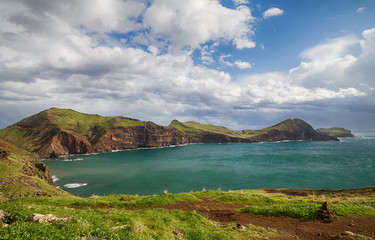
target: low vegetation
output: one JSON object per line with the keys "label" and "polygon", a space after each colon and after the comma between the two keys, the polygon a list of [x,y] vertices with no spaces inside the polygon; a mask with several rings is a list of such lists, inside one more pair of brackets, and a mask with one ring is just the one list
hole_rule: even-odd
{"label": "low vegetation", "polygon": [[[0,229],[0,235],[4,239],[75,239],[92,236],[107,239],[231,239],[268,238],[277,237],[277,231],[252,225],[239,229],[235,223],[222,223],[211,220],[199,212],[201,209],[193,207],[193,203],[211,201],[228,204],[243,204],[235,211],[251,215],[279,217],[287,217],[303,219],[316,219],[318,215],[318,209],[323,201],[327,201],[330,209],[336,216],[375,216],[375,195],[374,191],[364,194],[336,194],[297,196],[289,196],[282,193],[269,193],[264,190],[243,190],[239,191],[207,191],[173,194],[164,192],[158,195],[145,196],[127,195],[93,196],[89,198],[79,198],[62,196],[50,198],[37,198],[27,197],[10,199],[0,198],[0,208],[10,214],[12,218],[10,225]],[[28,217],[33,213],[48,214],[69,218],[69,222],[57,222],[49,224],[37,224],[29,221]],[[174,209],[166,210],[164,206],[170,206],[183,202],[191,202],[191,210],[183,211]]]}
{"label": "low vegetation", "polygon": [[338,127],[333,127],[331,128],[323,128],[317,129],[317,132],[324,134],[326,134],[333,137],[354,137],[350,130],[344,128]]}
{"label": "low vegetation", "polygon": [[40,163],[38,156],[20,148],[0,138],[0,152],[2,153],[2,157],[0,157],[0,197],[35,196],[50,196],[73,197],[72,195],[66,192],[52,186],[45,181],[45,173],[36,167],[36,163]]}

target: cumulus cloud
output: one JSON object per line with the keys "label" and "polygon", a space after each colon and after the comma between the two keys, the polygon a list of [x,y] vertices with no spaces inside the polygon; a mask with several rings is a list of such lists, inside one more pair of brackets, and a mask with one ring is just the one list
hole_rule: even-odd
{"label": "cumulus cloud", "polygon": [[271,8],[267,10],[263,13],[263,18],[266,19],[271,18],[269,17],[279,16],[283,14],[284,12],[283,10],[275,7],[274,7],[272,8]]}
{"label": "cumulus cloud", "polygon": [[149,27],[154,36],[166,39],[179,48],[186,47],[197,48],[200,44],[204,44],[211,40],[218,40],[222,39],[232,41],[235,46],[240,49],[245,48],[250,48],[254,46],[251,40],[252,30],[250,24],[253,20],[250,9],[243,5],[239,6],[235,9],[230,9],[223,6],[216,0],[197,0],[185,1],[163,0],[155,0],[152,4],[146,11],[144,15],[144,24]]}
{"label": "cumulus cloud", "polygon": [[[309,107],[315,103],[355,98],[374,97],[373,64],[375,57],[375,29],[365,30],[361,36],[349,36],[338,38],[308,49],[301,53],[301,64],[287,72],[276,72],[244,76],[234,79],[229,73],[194,64],[190,51],[169,51],[169,48],[181,47],[198,48],[208,65],[212,60],[211,55],[220,41],[231,41],[238,48],[251,46],[251,18],[250,10],[243,6],[233,9],[224,8],[216,1],[185,1],[179,4],[175,1],[155,0],[149,7],[138,1],[111,0],[113,4],[101,3],[91,6],[92,1],[70,1],[60,2],[42,1],[5,1],[0,2],[0,112],[8,114],[1,117],[0,124],[9,124],[24,117],[51,106],[72,108],[79,111],[112,115],[124,115],[166,124],[172,119],[207,121],[229,121],[221,124],[230,126],[239,125],[254,112],[263,113],[297,111]],[[154,38],[155,42],[145,48],[111,37],[112,33],[122,33],[131,32],[133,37],[142,32],[147,38],[146,43]],[[220,55],[219,60],[222,64],[243,69],[252,67],[250,63],[238,60],[230,62],[231,55]],[[355,55],[352,48],[359,48],[362,53]],[[199,46],[209,41],[211,45]],[[163,48],[167,41],[167,49]],[[101,14],[91,14],[97,11]]]}
{"label": "cumulus cloud", "polygon": [[247,0],[233,0],[235,4],[236,5],[247,4],[250,2]]}
{"label": "cumulus cloud", "polygon": [[240,69],[247,69],[252,68],[252,66],[249,62],[239,61],[241,60],[237,60],[233,63]]}

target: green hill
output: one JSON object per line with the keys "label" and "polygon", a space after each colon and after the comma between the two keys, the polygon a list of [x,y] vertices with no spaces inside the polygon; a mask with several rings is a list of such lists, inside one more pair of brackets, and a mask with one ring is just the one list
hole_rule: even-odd
{"label": "green hill", "polygon": [[52,178],[48,168],[40,160],[38,156],[20,148],[0,138],[0,197],[11,197],[34,196],[40,197],[45,196],[53,196],[68,197],[73,196],[68,193],[52,186]]}
{"label": "green hill", "polygon": [[295,119],[288,119],[275,125],[258,130],[250,130],[234,131],[224,127],[207,124],[203,124],[191,121],[185,122],[180,122],[176,120],[172,121],[169,127],[175,128],[181,131],[191,137],[207,134],[213,134],[226,136],[232,139],[233,142],[266,142],[288,140],[338,140],[335,138],[324,135],[317,132],[306,122],[297,118]]}
{"label": "green hill", "polygon": [[340,127],[333,127],[331,128],[323,128],[317,129],[317,133],[318,132],[322,134],[325,134],[334,137],[341,138],[350,137],[354,137],[350,130]]}
{"label": "green hill", "polygon": [[239,142],[265,142],[289,140],[337,140],[336,138],[316,132],[309,124],[300,119],[289,119],[273,126],[258,130],[252,130],[234,131],[224,127],[207,124],[203,124],[191,121],[182,123],[174,119],[168,127],[149,122],[145,122],[134,119],[119,116],[115,117],[104,117],[94,114],[86,114],[67,109],[51,108],[24,119],[0,131],[0,137],[44,158],[55,157],[70,154],[81,154],[103,152],[109,152],[114,150],[150,147],[159,147],[192,143],[203,143],[208,142],[212,143]]}

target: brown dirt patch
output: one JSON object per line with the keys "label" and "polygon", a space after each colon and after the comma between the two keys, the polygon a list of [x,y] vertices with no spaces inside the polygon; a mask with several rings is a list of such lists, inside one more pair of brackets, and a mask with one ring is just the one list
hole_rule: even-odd
{"label": "brown dirt patch", "polygon": [[[225,224],[230,223],[235,223],[243,225],[251,224],[267,228],[275,229],[280,235],[274,239],[330,239],[347,231],[367,237],[371,239],[375,238],[375,217],[370,217],[366,216],[362,217],[358,216],[350,217],[337,217],[332,223],[324,223],[320,220],[304,220],[284,217],[273,217],[253,216],[248,214],[235,211],[235,210],[246,206],[242,204],[232,204],[217,202],[210,199],[202,199],[202,202],[194,201],[188,201],[170,205],[136,208],[138,209],[153,208],[161,208],[171,210],[194,211],[203,215],[209,219]],[[338,239],[349,239],[342,236]]]}
{"label": "brown dirt patch", "polygon": [[358,189],[351,189],[333,190],[325,189],[321,190],[309,189],[265,189],[263,190],[269,193],[282,193],[287,195],[296,196],[320,195],[344,194],[357,195],[365,195],[374,194],[375,192],[375,186],[373,187]]}
{"label": "brown dirt patch", "polygon": [[[194,211],[210,219],[223,224],[234,223],[246,226],[249,224],[263,227],[267,229],[272,229],[276,230],[278,234],[274,239],[349,239],[375,239],[375,217],[365,216],[337,217],[332,223],[325,223],[319,219],[311,220],[307,220],[285,217],[271,217],[255,216],[235,211],[235,210],[247,206],[243,204],[224,203],[205,198],[200,201],[187,201],[174,204],[148,207],[124,208],[129,210],[150,209],[162,208],[168,210]],[[91,209],[110,209],[110,206],[100,205],[88,207]],[[355,234],[354,236],[340,235],[348,231]],[[77,209],[84,209],[80,206],[78,207],[71,207]]]}

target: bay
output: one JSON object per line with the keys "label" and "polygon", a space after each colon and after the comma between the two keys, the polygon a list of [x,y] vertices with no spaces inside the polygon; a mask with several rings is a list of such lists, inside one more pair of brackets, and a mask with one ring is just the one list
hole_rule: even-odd
{"label": "bay", "polygon": [[359,133],[356,138],[344,138],[339,142],[297,141],[267,143],[195,144],[153,149],[147,149],[127,150],[109,153],[86,155],[75,155],[64,158],[44,160],[54,176],[54,185],[79,196],[86,197],[93,195],[126,194],[137,194],[141,195],[158,194],[166,190],[172,193],[206,190],[230,190],[268,188],[311,189],[344,189],[369,187],[375,185],[375,133]]}

